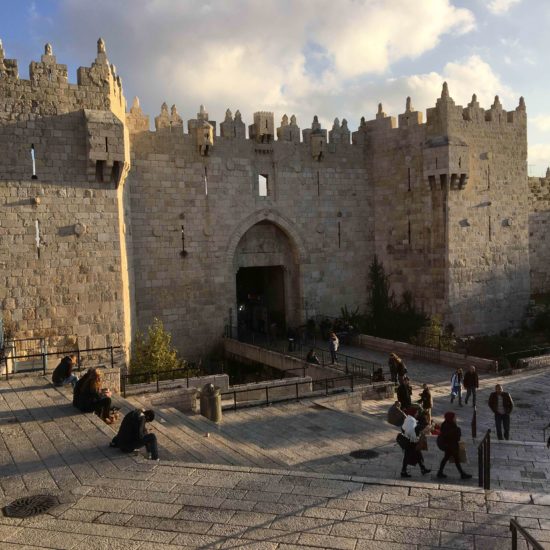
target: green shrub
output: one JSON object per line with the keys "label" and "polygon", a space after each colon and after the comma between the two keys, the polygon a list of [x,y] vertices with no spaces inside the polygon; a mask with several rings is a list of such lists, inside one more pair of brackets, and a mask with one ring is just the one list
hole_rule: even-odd
{"label": "green shrub", "polygon": [[[156,373],[168,371],[168,373],[161,376],[161,380],[171,378],[173,371],[183,368],[187,364],[178,355],[177,350],[171,346],[171,334],[164,329],[163,323],[159,319],[155,318],[152,325],[148,327],[146,337],[143,333],[138,333],[135,338],[133,343],[130,364],[130,373],[134,375],[150,373]],[[137,377],[132,381],[139,382],[145,381]],[[182,373],[176,377],[183,377]]]}

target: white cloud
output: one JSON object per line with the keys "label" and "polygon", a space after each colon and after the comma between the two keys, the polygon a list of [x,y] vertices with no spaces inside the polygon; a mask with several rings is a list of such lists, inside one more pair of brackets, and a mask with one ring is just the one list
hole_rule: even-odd
{"label": "white cloud", "polygon": [[550,164],[550,144],[544,143],[540,143],[536,144],[529,145],[528,151],[529,175],[534,176],[541,176],[545,175],[546,169]]}
{"label": "white cloud", "polygon": [[514,5],[519,4],[522,0],[491,0],[487,6],[490,12],[497,15],[501,15],[508,12]]}
{"label": "white cloud", "polygon": [[550,131],[550,115],[538,115],[536,116],[531,118],[530,121],[540,130],[546,132],[546,131]]}
{"label": "white cloud", "polygon": [[[284,112],[296,113],[302,126],[308,125],[315,111],[330,118],[343,115],[342,106],[346,107],[348,116],[360,114],[345,102],[351,90],[363,97],[365,88],[359,88],[357,82],[370,76],[383,75],[396,61],[415,58],[435,48],[445,35],[457,36],[471,31],[476,23],[471,11],[453,6],[453,0],[393,0],[387,3],[376,0],[291,0],[241,0],[208,2],[161,0],[150,1],[64,0],[61,4],[62,19],[54,45],[59,41],[82,63],[88,63],[99,33],[104,35],[110,60],[116,64],[123,79],[126,96],[139,95],[144,109],[152,115],[157,114],[162,101],[177,104],[184,119],[194,116],[200,103],[204,103],[215,120],[222,118],[226,108],[241,109],[246,123],[250,121],[252,112],[262,109],[274,110],[278,119]],[[353,97],[352,104],[360,106],[364,101]]]}
{"label": "white cloud", "polygon": [[[436,99],[440,96],[443,82],[447,81],[451,96],[457,104],[465,106],[471,101],[472,94],[476,93],[480,106],[487,109],[493,103],[495,95],[498,95],[505,108],[510,109],[516,108],[519,98],[500,78],[492,69],[493,68],[476,54],[465,59],[447,63],[441,73],[437,72],[406,76],[394,79],[389,79],[380,84],[374,86],[374,91],[379,98],[383,98],[385,111],[393,115],[404,112],[405,98],[410,95],[415,109],[422,111],[435,105]],[[375,102],[369,105],[369,114],[374,114]]]}

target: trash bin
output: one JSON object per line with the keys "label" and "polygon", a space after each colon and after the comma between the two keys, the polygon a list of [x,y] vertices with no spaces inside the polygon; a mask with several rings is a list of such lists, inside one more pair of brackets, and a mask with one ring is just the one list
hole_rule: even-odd
{"label": "trash bin", "polygon": [[205,417],[214,422],[220,422],[222,418],[221,397],[221,390],[210,383],[203,386],[200,395],[200,414]]}

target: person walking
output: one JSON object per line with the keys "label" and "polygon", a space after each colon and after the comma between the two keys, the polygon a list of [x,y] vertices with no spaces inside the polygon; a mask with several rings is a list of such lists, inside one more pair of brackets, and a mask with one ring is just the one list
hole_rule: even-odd
{"label": "person walking", "polygon": [[61,386],[69,384],[74,388],[78,380],[77,376],[73,374],[73,370],[77,364],[77,354],[73,354],[64,357],[54,370],[52,374],[52,383],[56,386]]}
{"label": "person walking", "polygon": [[430,390],[427,384],[423,383],[423,390],[420,395],[420,399],[418,401],[421,405],[424,411],[425,416],[427,424],[431,426],[431,413],[433,406],[433,398]]}
{"label": "person walking", "polygon": [[331,332],[329,336],[329,349],[331,356],[331,360],[332,364],[337,363],[337,357],[336,353],[339,347],[339,340],[335,333]]}
{"label": "person walking", "polygon": [[459,405],[462,406],[462,393],[463,373],[462,369],[458,368],[452,376],[451,379],[451,398],[450,402],[453,404],[455,397],[458,397]]}
{"label": "person walking", "polygon": [[[510,422],[510,415],[513,409],[513,402],[509,393],[503,391],[502,385],[498,384],[495,387],[495,391],[490,394],[488,403],[490,408],[494,414],[495,418],[495,422],[498,440],[502,440],[504,435],[504,440],[509,440]],[[501,432],[504,428],[504,434]]]}
{"label": "person walking", "polygon": [[464,375],[464,379],[463,383],[466,393],[465,404],[467,404],[471,395],[472,398],[472,404],[475,408],[476,404],[476,398],[477,390],[479,386],[479,378],[475,366],[470,366],[468,372]]}
{"label": "person walking", "polygon": [[404,362],[401,358],[396,356],[397,374],[399,384],[402,384],[404,378],[407,376],[408,370]]}
{"label": "person walking", "polygon": [[444,421],[441,426],[440,434],[437,439],[437,444],[440,449],[444,451],[444,455],[437,474],[437,478],[446,478],[447,476],[444,472],[445,465],[452,456],[456,467],[462,479],[470,479],[472,475],[464,471],[460,463],[459,450],[459,444],[461,437],[461,430],[456,421],[456,416],[454,412],[450,411],[444,414]]}
{"label": "person walking", "polygon": [[395,402],[389,409],[387,413],[387,422],[395,426],[400,427],[402,426],[407,415],[402,411],[399,401],[395,401]]}
{"label": "person walking", "polygon": [[401,409],[405,412],[407,412],[407,409],[410,409],[412,405],[411,394],[412,396],[412,390],[409,379],[405,376],[402,382],[399,386],[397,390],[397,399],[401,405]]}
{"label": "person walking", "polygon": [[390,377],[392,382],[397,383],[397,366],[398,356],[394,353],[390,353],[388,360],[388,364],[390,372]]}
{"label": "person walking", "polygon": [[412,475],[408,473],[407,468],[409,465],[413,466],[419,464],[422,475],[424,475],[432,471],[425,466],[424,459],[421,451],[418,447],[419,436],[421,435],[422,427],[417,420],[416,417],[417,412],[416,411],[412,414],[406,416],[402,426],[402,433],[408,441],[405,442],[401,473],[401,477],[409,478]]}
{"label": "person walking", "polygon": [[121,423],[118,433],[113,439],[110,444],[111,447],[117,447],[122,451],[128,453],[145,446],[150,460],[159,460],[156,435],[147,431],[146,424],[154,420],[155,416],[153,410],[145,410],[137,409],[126,414]]}

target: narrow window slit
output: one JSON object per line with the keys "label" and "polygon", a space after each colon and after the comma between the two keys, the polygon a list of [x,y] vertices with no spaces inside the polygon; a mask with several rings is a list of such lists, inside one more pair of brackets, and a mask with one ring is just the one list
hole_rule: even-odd
{"label": "narrow window slit", "polygon": [[118,184],[120,177],[120,169],[121,169],[120,165],[120,161],[115,161],[114,160],[113,165],[111,172],[111,183],[113,183]]}
{"label": "narrow window slit", "polygon": [[97,183],[104,183],[104,175],[105,161],[101,160],[97,160],[96,163],[96,171],[95,178]]}
{"label": "narrow window slit", "polygon": [[31,149],[32,169],[32,178],[30,179],[38,179],[36,173],[36,169],[35,152],[35,148],[34,144],[31,144]]}
{"label": "narrow window slit", "polygon": [[264,197],[268,196],[268,187],[269,183],[267,174],[259,174],[258,177],[258,190],[259,196]]}

